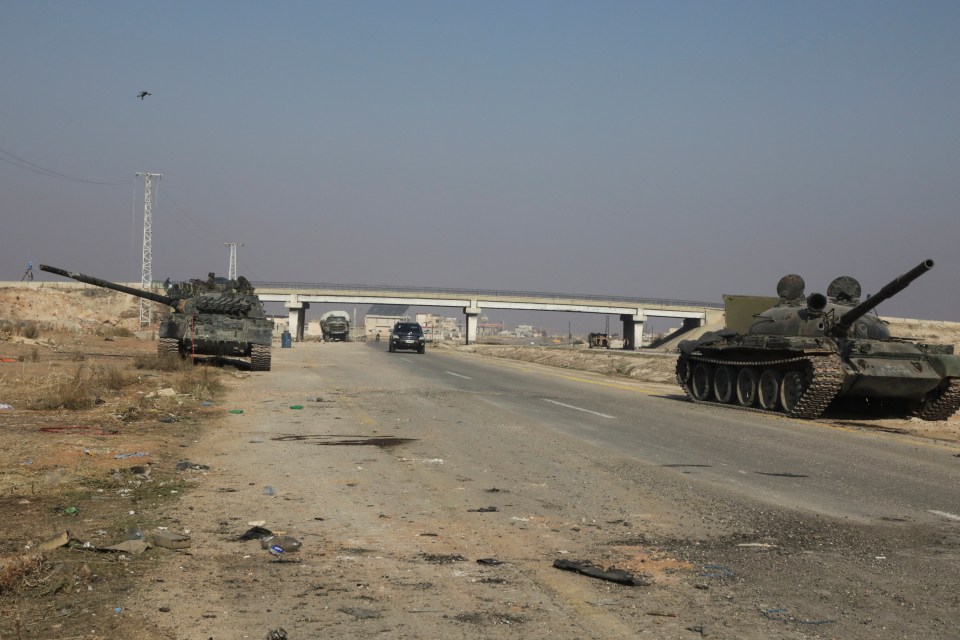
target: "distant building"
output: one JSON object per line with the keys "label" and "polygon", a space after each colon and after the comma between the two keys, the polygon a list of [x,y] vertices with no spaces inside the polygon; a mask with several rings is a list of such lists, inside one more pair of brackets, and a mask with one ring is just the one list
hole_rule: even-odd
{"label": "distant building", "polygon": [[408,305],[395,305],[377,304],[370,307],[364,318],[364,334],[367,340],[374,340],[379,331],[382,340],[388,340],[391,332],[396,322],[409,322]]}

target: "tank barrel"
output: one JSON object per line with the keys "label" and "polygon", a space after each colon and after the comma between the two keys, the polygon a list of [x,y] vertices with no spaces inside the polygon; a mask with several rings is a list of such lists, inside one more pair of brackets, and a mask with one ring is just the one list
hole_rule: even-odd
{"label": "tank barrel", "polygon": [[118,291],[163,304],[176,308],[178,301],[177,299],[155,293],[134,288],[118,284],[98,278],[79,273],[41,264],[38,269],[88,284]]}
{"label": "tank barrel", "polygon": [[830,334],[838,337],[846,335],[853,323],[865,315],[881,303],[897,294],[926,272],[933,268],[935,262],[931,259],[927,259],[906,273],[899,276],[887,284],[874,295],[860,303],[845,313],[831,329]]}

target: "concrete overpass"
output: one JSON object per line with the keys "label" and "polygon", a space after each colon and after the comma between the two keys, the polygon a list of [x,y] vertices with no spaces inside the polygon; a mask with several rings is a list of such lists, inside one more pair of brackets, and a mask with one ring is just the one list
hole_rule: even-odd
{"label": "concrete overpass", "polygon": [[354,285],[254,282],[256,293],[265,302],[282,302],[289,311],[291,332],[298,341],[303,337],[305,313],[311,303],[354,304],[396,304],[426,307],[452,307],[461,309],[465,316],[466,340],[468,344],[476,341],[478,317],[484,309],[502,309],[616,314],[621,318],[626,349],[636,350],[642,342],[644,322],[650,317],[681,318],[685,327],[693,328],[718,319],[723,313],[723,304],[690,301],[647,298],[634,298],[603,295],[481,290],[399,287]]}

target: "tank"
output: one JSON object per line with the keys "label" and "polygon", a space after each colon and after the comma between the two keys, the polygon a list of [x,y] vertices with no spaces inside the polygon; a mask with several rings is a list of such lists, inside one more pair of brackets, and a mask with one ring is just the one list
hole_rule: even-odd
{"label": "tank", "polygon": [[171,310],[160,319],[158,333],[158,352],[159,356],[174,355],[182,358],[200,356],[239,358],[246,359],[252,371],[269,371],[271,367],[271,349],[273,322],[266,317],[263,305],[248,280],[242,277],[232,281],[209,273],[207,280],[197,279],[176,283],[166,288],[165,294],[142,290],[50,266],[40,265],[41,270],[96,286],[118,291],[166,305]]}
{"label": "tank", "polygon": [[782,277],[777,288],[779,302],[756,315],[745,334],[727,329],[679,344],[677,380],[689,398],[696,402],[717,404],[755,411],[779,412],[792,417],[811,419],[819,417],[834,401],[846,401],[864,409],[905,410],[925,420],[945,420],[960,408],[960,360],[951,345],[926,344],[919,341],[891,337],[887,324],[874,311],[878,305],[901,291],[934,266],[933,260],[926,260],[861,302],[861,285],[851,276],[836,277],[824,293],[804,294],[805,282],[795,273]]}
{"label": "tank", "polygon": [[347,311],[336,310],[327,312],[321,315],[320,320],[320,324],[324,341],[345,341],[349,340],[350,328],[350,316]]}

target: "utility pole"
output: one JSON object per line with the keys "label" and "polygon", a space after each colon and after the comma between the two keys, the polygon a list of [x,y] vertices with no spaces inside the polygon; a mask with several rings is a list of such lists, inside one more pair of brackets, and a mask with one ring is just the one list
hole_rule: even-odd
{"label": "utility pole", "polygon": [[228,273],[228,279],[235,280],[237,276],[237,263],[236,259],[237,253],[237,246],[245,246],[244,243],[229,242],[223,244],[230,248],[229,266]]}
{"label": "utility pole", "polygon": [[[143,232],[143,250],[141,284],[141,289],[148,290],[152,287],[152,177],[162,178],[162,174],[157,173],[137,172],[136,177],[145,176],[145,186],[144,190],[145,196]],[[153,303],[141,297],[140,302],[140,328],[152,324],[152,313]]]}

